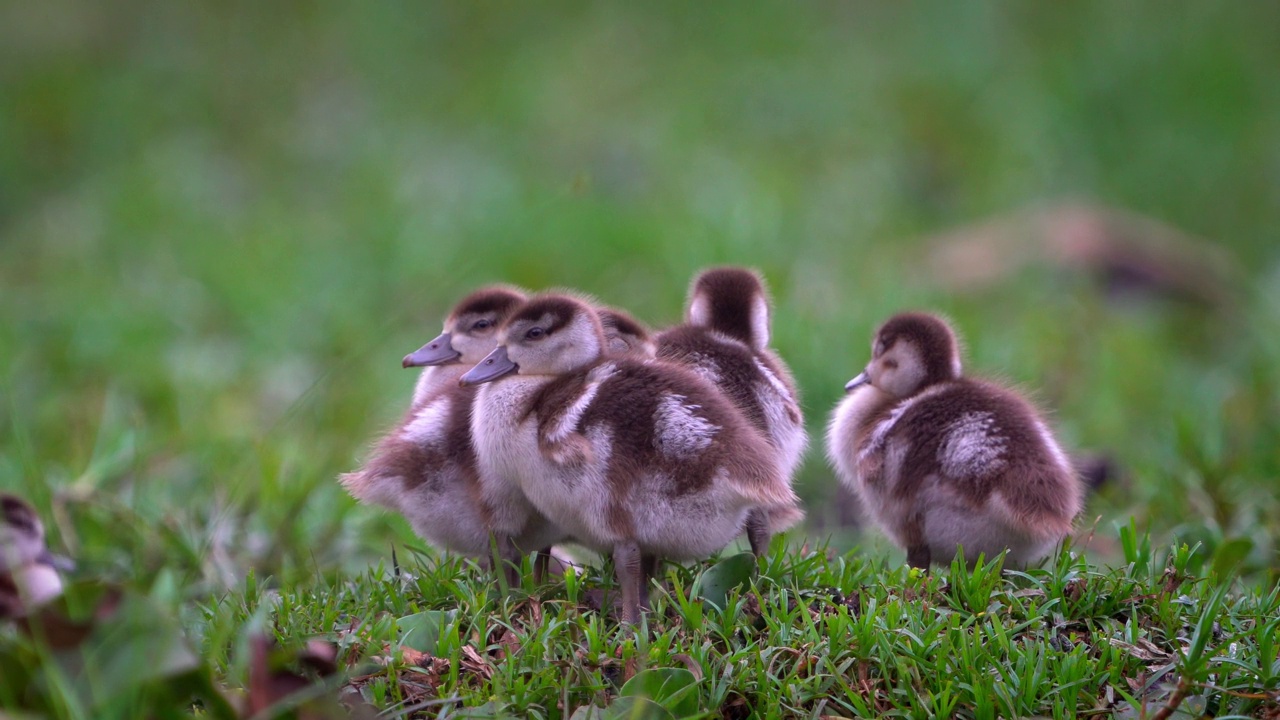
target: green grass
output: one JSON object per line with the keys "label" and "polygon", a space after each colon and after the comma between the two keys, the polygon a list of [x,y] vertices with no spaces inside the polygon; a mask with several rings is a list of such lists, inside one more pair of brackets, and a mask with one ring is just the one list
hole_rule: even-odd
{"label": "green grass", "polygon": [[[618,3],[545,7],[282,5],[188,8],[153,0],[65,1],[0,8],[0,489],[29,497],[47,521],[53,546],[77,558],[79,579],[117,584],[162,610],[222,685],[245,682],[245,637],[262,627],[291,644],[311,634],[335,638],[357,617],[368,635],[342,636],[343,659],[363,662],[396,636],[393,620],[420,610],[456,610],[441,697],[554,717],[613,696],[618,668],[666,667],[681,652],[702,665],[697,706],[733,716],[743,702],[787,716],[938,712],[1069,715],[1152,682],[1155,698],[1185,676],[1238,692],[1276,691],[1273,659],[1275,598],[1280,532],[1280,234],[1277,9],[1264,4],[1139,3],[846,5]],[[496,598],[475,570],[422,553],[404,521],[352,503],[335,481],[402,410],[414,381],[397,360],[434,333],[451,301],[482,281],[582,288],[659,326],[678,318],[686,284],[697,268],[722,261],[758,266],[773,284],[776,346],[795,371],[816,442],[797,482],[812,520],[755,580],[762,620],[708,610],[698,630],[679,600],[665,601],[644,640],[626,640],[611,620],[583,611],[562,584]],[[966,339],[969,368],[1034,390],[1068,445],[1113,454],[1124,476],[1090,499],[1077,559],[1038,575],[908,578],[882,539],[836,526],[835,483],[816,438],[845,381],[865,362],[871,328],[901,307],[932,307],[951,314]],[[981,293],[950,293],[925,281],[920,270],[930,234],[1061,198],[1082,198],[1155,216],[1215,244],[1239,266],[1231,304],[1215,311],[1156,300],[1114,303],[1087,277],[1034,266]],[[523,652],[487,680],[460,670],[460,646],[486,651],[500,622],[540,652]],[[1199,547],[1176,588],[1116,530],[1132,521],[1158,547]],[[1228,586],[1204,653],[1161,676],[1168,654],[1189,643],[1218,586]],[[1263,712],[1254,701],[1195,686],[1219,714]],[[960,588],[986,584],[996,610],[953,604]],[[1026,673],[1083,680],[1067,690],[1027,692]],[[790,697],[768,677],[813,661]],[[1208,579],[1213,562],[1243,553],[1234,581]],[[1142,649],[1144,637],[1166,654],[1143,664],[1111,638]],[[528,629],[528,593],[557,624]],[[704,566],[671,572],[686,596]],[[407,696],[390,668],[381,705]],[[844,616],[824,599],[830,587],[855,601]],[[66,699],[48,712],[61,718],[93,715]],[[388,571],[393,547],[413,582]],[[799,552],[804,543],[831,548],[832,559]]]}
{"label": "green grass", "polygon": [[[621,710],[620,699],[647,685],[655,699],[647,717],[1009,717],[1150,716],[1166,705],[1183,707],[1184,716],[1251,717],[1278,710],[1280,593],[1276,588],[1229,592],[1234,567],[1186,545],[1158,554],[1125,530],[1131,561],[1112,570],[1100,569],[1068,550],[1043,569],[1001,573],[1000,560],[923,574],[862,556],[794,550],[778,542],[759,568],[734,556],[706,570],[670,566],[644,625],[634,633],[583,603],[586,590],[610,586],[594,570],[503,594],[475,566],[454,561],[412,563],[394,574],[381,567],[356,575],[277,588],[250,575],[242,590],[185,608],[159,583],[150,589],[150,627],[171,628],[165,614],[184,615],[187,637],[207,664],[200,669],[233,686],[248,683],[247,636],[264,630],[288,650],[317,635],[336,644],[348,701],[360,698],[396,714],[428,711],[456,717],[563,717],[597,707],[609,717]],[[157,705],[157,686],[196,690],[156,671],[165,683],[150,675],[80,695],[65,716],[130,717]],[[47,659],[27,687],[47,687],[66,670],[66,661]],[[662,692],[645,682],[657,674],[669,682]]]}

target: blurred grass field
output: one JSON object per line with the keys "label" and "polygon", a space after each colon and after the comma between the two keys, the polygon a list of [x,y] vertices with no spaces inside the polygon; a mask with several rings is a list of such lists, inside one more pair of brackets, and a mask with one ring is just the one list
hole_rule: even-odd
{"label": "blurred grass field", "polygon": [[[678,320],[688,278],[708,263],[746,264],[763,270],[776,296],[775,346],[794,368],[815,439],[799,484],[811,510],[810,537],[857,541],[833,526],[835,481],[822,456],[821,428],[845,381],[865,363],[870,330],[896,308],[933,307],[954,316],[967,342],[969,369],[1035,389],[1069,445],[1111,453],[1124,474],[1090,501],[1084,526],[1098,516],[1098,560],[1130,516],[1160,540],[1252,540],[1248,567],[1273,578],[1280,560],[1280,78],[1280,7],[1263,3],[874,4],[863,3],[432,4],[203,4],[56,0],[0,6],[0,487],[30,497],[46,516],[54,542],[96,574],[138,584],[173,572],[190,599],[238,588],[250,570],[284,584],[361,572],[400,544],[419,545],[403,521],[354,504],[335,482],[406,405],[414,379],[398,359],[433,334],[452,300],[483,281],[581,288],[658,326]],[[1242,268],[1231,307],[1215,312],[1159,300],[1116,304],[1086,278],[1034,267],[983,293],[955,295],[923,281],[923,238],[964,224],[1062,199],[1083,199],[1154,216],[1220,247]]]}

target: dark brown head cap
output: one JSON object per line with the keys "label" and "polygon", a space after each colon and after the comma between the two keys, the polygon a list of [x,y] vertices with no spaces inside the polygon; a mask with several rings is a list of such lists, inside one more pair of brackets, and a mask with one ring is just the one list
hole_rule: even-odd
{"label": "dark brown head cap", "polygon": [[450,320],[469,314],[478,314],[495,313],[501,318],[526,300],[526,294],[517,287],[505,285],[491,285],[477,289],[460,300],[449,313]]}
{"label": "dark brown head cap", "polygon": [[692,283],[686,310],[686,319],[690,324],[706,327],[739,340],[754,348],[761,349],[769,345],[770,305],[764,282],[759,273],[747,268],[730,266],[707,269],[700,273]]}
{"label": "dark brown head cap", "polygon": [[598,315],[593,310],[593,305],[589,301],[575,297],[569,294],[556,292],[536,295],[514,310],[505,323],[507,327],[520,322],[545,322],[540,326],[549,336],[569,325],[577,315],[589,316],[603,337],[603,330]]}
{"label": "dark brown head cap", "polygon": [[873,358],[877,357],[900,341],[908,341],[917,349],[925,374],[922,386],[959,378],[961,374],[960,349],[956,335],[947,322],[939,316],[922,312],[905,312],[893,316],[882,325],[877,332],[873,346]]}
{"label": "dark brown head cap", "polygon": [[0,516],[5,524],[16,530],[36,535],[40,533],[40,526],[35,510],[24,500],[15,495],[0,493]]}

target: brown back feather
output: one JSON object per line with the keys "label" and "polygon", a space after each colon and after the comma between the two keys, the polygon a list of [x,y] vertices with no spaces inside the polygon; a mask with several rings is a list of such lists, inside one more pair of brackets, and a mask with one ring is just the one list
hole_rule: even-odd
{"label": "brown back feather", "polygon": [[[979,507],[998,489],[1013,512],[1032,524],[1070,524],[1075,509],[1070,502],[1069,483],[1078,482],[1071,471],[1060,466],[1036,429],[1037,413],[1025,400],[998,386],[980,381],[962,379],[946,383],[945,388],[915,402],[898,420],[886,441],[901,437],[909,447],[894,494],[901,499],[918,495],[924,482],[931,475],[942,475],[939,460],[939,450],[952,424],[967,413],[990,412],[995,427],[1005,439],[1004,466],[996,473],[941,478],[958,494]],[[865,428],[873,427],[899,404],[892,401],[873,414]]]}

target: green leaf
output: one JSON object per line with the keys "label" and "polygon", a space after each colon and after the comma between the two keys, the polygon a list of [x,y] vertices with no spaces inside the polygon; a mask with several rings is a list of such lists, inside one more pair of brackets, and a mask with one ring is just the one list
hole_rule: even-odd
{"label": "green leaf", "polygon": [[434,655],[443,632],[456,617],[457,610],[442,611],[428,610],[399,618],[396,622],[400,635],[400,644],[416,650]]}
{"label": "green leaf", "polygon": [[696,677],[689,670],[682,668],[653,668],[639,673],[625,683],[620,692],[621,697],[647,698],[657,703],[678,717],[696,714],[699,710]]}
{"label": "green leaf", "polygon": [[1219,582],[1226,582],[1238,567],[1253,549],[1253,541],[1247,538],[1238,538],[1224,543],[1218,547],[1214,554],[1212,565],[1212,575],[1216,576]]}
{"label": "green leaf", "polygon": [[704,572],[698,579],[693,590],[696,596],[723,609],[729,594],[734,589],[746,585],[757,570],[757,560],[752,553],[747,552],[725,558]]}
{"label": "green leaf", "polygon": [[1213,633],[1213,626],[1217,616],[1218,610],[1226,594],[1226,585],[1216,589],[1205,603],[1185,655],[1185,672],[1197,672],[1204,659],[1204,652]]}
{"label": "green leaf", "polygon": [[470,718],[476,720],[512,720],[516,717],[504,711],[497,703],[490,701],[478,706],[470,707],[462,707],[447,715],[451,718]]}
{"label": "green leaf", "polygon": [[591,720],[675,720],[675,716],[669,711],[660,705],[646,698],[629,696],[617,697],[606,709],[594,709],[599,713],[586,716]]}

